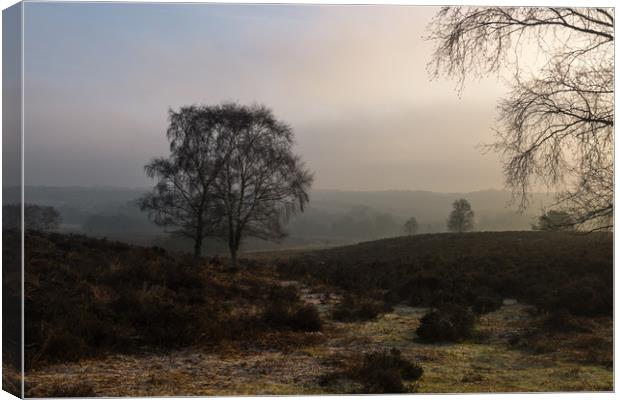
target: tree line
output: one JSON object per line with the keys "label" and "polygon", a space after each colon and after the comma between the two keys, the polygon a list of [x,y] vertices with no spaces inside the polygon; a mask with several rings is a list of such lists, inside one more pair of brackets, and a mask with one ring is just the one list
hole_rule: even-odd
{"label": "tree line", "polygon": [[[537,220],[539,223],[531,225],[532,230],[547,231],[560,231],[571,232],[576,231],[576,222],[568,212],[559,210],[548,210],[540,215]],[[461,233],[473,230],[475,223],[475,214],[469,202],[465,199],[460,199],[453,202],[453,209],[449,215],[447,222],[448,231]],[[415,235],[418,231],[418,223],[416,217],[411,217],[404,223],[404,230],[407,235]]]}
{"label": "tree line", "polygon": [[[449,215],[447,222],[448,231],[461,233],[473,230],[474,226],[474,218],[475,214],[472,209],[470,203],[465,199],[459,199],[453,202],[453,209]],[[404,223],[404,230],[407,235],[415,235],[418,231],[419,225],[415,217],[411,217]]]}

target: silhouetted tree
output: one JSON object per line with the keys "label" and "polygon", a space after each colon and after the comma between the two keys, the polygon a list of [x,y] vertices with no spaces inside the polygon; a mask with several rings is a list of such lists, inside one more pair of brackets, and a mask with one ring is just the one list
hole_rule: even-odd
{"label": "silhouetted tree", "polygon": [[313,180],[312,174],[305,168],[300,158],[292,152],[293,140],[293,131],[288,125],[277,120],[269,109],[263,106],[246,106],[235,104],[225,104],[222,109],[234,116],[235,123],[229,133],[226,152],[230,155],[225,160],[215,182],[214,190],[217,201],[218,213],[223,217],[219,226],[218,234],[227,240],[233,267],[236,266],[238,250],[244,237],[252,237],[268,240],[277,240],[284,237],[283,222],[293,214],[304,209],[305,204],[309,201],[308,193]]}
{"label": "silhouetted tree", "polygon": [[453,202],[453,209],[449,216],[447,226],[450,231],[457,232],[462,232],[471,231],[474,226],[474,212],[472,211],[470,203],[464,199],[460,199]]}
{"label": "silhouetted tree", "polygon": [[[26,230],[36,230],[45,231],[57,229],[61,221],[60,213],[54,207],[30,204],[24,204],[24,226]],[[21,226],[21,208],[20,204],[3,205],[3,228],[14,229],[19,229]]]}
{"label": "silhouetted tree", "polygon": [[571,231],[575,230],[575,226],[574,222],[571,217],[567,212],[561,211],[550,210],[542,215],[538,218],[538,225],[534,225],[532,228],[535,230],[546,231]]}
{"label": "silhouetted tree", "polygon": [[406,221],[404,226],[404,230],[407,235],[414,235],[417,233],[418,229],[418,223],[416,218],[415,217],[411,217]]}
{"label": "silhouetted tree", "polygon": [[[499,72],[503,66],[513,67],[514,73],[511,92],[499,105],[500,121],[496,142],[486,147],[502,154],[506,183],[523,210],[527,206],[530,188],[538,182],[559,190],[556,206],[570,213],[574,223],[593,230],[613,228],[613,141],[614,105],[614,9],[608,8],[495,7],[444,7],[429,26],[436,47],[429,71],[436,76],[442,73],[457,78],[461,89],[467,73],[479,76]],[[542,65],[530,65],[528,77],[523,67],[523,48],[536,52],[536,60]],[[534,56],[526,60],[533,63]]]}
{"label": "silhouetted tree", "polygon": [[215,204],[211,189],[228,156],[230,136],[230,132],[235,131],[238,123],[236,114],[226,107],[220,106],[184,106],[177,112],[169,109],[169,126],[166,134],[169,141],[170,154],[168,158],[155,158],[144,167],[149,178],[155,178],[158,182],[151,192],[140,198],[140,206],[156,224],[172,229],[170,233],[192,239],[194,243],[194,256],[200,256],[203,239],[212,234],[220,216],[215,212]]}

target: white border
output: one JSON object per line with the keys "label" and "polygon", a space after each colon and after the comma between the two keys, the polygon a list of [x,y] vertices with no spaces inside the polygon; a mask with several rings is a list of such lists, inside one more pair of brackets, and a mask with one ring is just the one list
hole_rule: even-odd
{"label": "white border", "polygon": [[[522,6],[576,6],[599,7],[615,7],[615,3],[611,1],[597,0],[584,1],[566,0],[523,1],[485,0],[468,1],[464,0],[451,0],[447,1],[435,0],[418,1],[414,0],[391,0],[387,1],[379,0],[339,0],[335,1],[325,0],[306,1],[302,0],[277,1],[261,0],[212,0],[207,2],[171,0],[165,1],[134,0],[130,1],[108,0],[101,3],[189,3],[193,4],[216,3],[257,4],[331,4],[352,5],[359,4],[436,6],[445,5],[465,5]],[[434,395],[427,394],[405,395],[397,396],[403,398],[437,399],[438,400],[460,398],[474,398],[478,397],[508,399],[531,399],[533,395],[537,398],[548,399],[561,398],[566,400],[590,398],[597,399],[615,398],[615,393],[591,393],[555,393],[535,394],[529,393],[507,394],[474,394]],[[22,119],[21,123],[22,135],[21,139],[22,143],[21,155],[22,201],[24,197],[24,130],[24,40],[22,41]],[[615,328],[615,312],[620,304],[615,292],[618,277],[614,269],[614,355],[617,354],[618,337]],[[298,399],[309,400],[321,397],[360,398],[364,396],[342,395],[340,396],[294,396]],[[77,0],[49,1],[40,0],[25,0],[24,3],[41,2],[53,3],[72,2],[88,2]],[[0,5],[5,9],[17,3],[15,0],[0,0]],[[26,8],[22,3],[22,39],[24,38],[24,17]],[[0,400],[16,398],[5,392],[0,392]],[[618,376],[618,369],[614,365],[614,389]],[[396,396],[378,395],[372,398],[383,399],[393,398]],[[614,234],[614,268],[616,264],[616,238]],[[266,399],[276,399],[281,396],[259,396]],[[0,17],[0,44],[2,40],[2,23]],[[242,396],[237,399],[253,399],[257,397]],[[2,156],[0,151],[0,185],[1,183],[1,166]],[[155,399],[172,399],[169,397],[151,397]],[[620,217],[614,216],[616,227]],[[2,114],[2,103],[0,98],[0,117]],[[0,52],[0,76],[1,72],[2,57]],[[215,399],[224,399],[228,397],[208,397]],[[613,180],[617,186],[618,180],[616,175]],[[22,300],[22,319],[24,316],[24,309]],[[23,223],[23,200],[22,202],[22,227]],[[22,267],[22,294],[23,292],[23,271]],[[615,148],[614,152],[616,157],[619,150]],[[23,246],[22,248],[22,262],[23,260]],[[616,73],[619,67],[615,66]]]}

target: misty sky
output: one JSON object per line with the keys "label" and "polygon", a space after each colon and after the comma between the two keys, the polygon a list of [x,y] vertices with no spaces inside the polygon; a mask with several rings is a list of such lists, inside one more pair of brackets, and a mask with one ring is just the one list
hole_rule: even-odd
{"label": "misty sky", "polygon": [[469,83],[459,99],[453,80],[430,81],[425,67],[431,56],[432,44],[424,40],[425,28],[437,9],[418,6],[320,6],[300,5],[108,4],[25,3],[25,107],[26,185],[58,185],[146,187],[153,183],[143,173],[143,165],[152,157],[167,154],[166,129],[168,109],[190,104],[215,104],[223,101],[256,102],[272,107],[276,116],[290,124],[296,132],[296,150],[315,173],[316,189],[368,190],[412,189],[454,192],[503,187],[501,168],[496,154],[482,154],[476,145],[493,141],[496,102],[506,89],[495,79]]}

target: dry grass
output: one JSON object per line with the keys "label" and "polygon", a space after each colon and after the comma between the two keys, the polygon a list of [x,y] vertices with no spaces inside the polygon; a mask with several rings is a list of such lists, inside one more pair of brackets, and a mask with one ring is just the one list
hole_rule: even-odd
{"label": "dry grass", "polygon": [[[110,356],[103,359],[56,365],[29,372],[26,378],[29,385],[52,386],[62,381],[73,382],[82,381],[93,386],[97,394],[111,396],[219,395],[269,395],[356,393],[362,390],[361,383],[346,378],[331,380],[326,385],[322,378],[327,374],[336,372],[362,354],[392,347],[399,348],[404,358],[421,366],[425,371],[414,390],[423,393],[583,391],[607,391],[613,388],[613,370],[607,365],[581,362],[578,354],[578,335],[556,343],[560,351],[540,353],[510,345],[510,338],[539,322],[528,311],[529,307],[519,304],[511,304],[481,318],[476,327],[479,336],[458,344],[428,344],[417,341],[414,332],[426,309],[400,306],[374,321],[349,323],[329,321],[322,333],[313,334],[290,332],[289,343],[298,342],[284,350],[278,349],[268,350],[263,346],[276,338],[266,338],[265,343],[251,348],[221,347],[212,353],[196,348],[167,353],[136,356]],[[610,332],[602,328],[591,335],[606,335]],[[308,334],[316,340],[309,341]]]}
{"label": "dry grass", "polygon": [[[343,292],[323,282],[311,287],[295,281],[279,281],[273,269],[245,270],[232,274],[215,265],[195,265],[189,273],[175,271],[180,261],[137,248],[121,246],[115,251],[107,242],[83,240],[83,246],[98,246],[102,255],[123,252],[141,262],[152,257],[146,265],[132,265],[130,260],[116,256],[118,262],[104,264],[106,276],[114,282],[103,284],[93,272],[97,258],[72,249],[78,242],[56,240],[53,246],[44,239],[28,259],[36,266],[27,282],[37,303],[42,306],[51,286],[66,275],[82,283],[75,288],[80,296],[104,310],[120,297],[119,284],[134,274],[140,274],[140,283],[130,282],[122,289],[136,298],[136,303],[156,314],[167,298],[180,298],[175,307],[198,305],[189,309],[203,316],[205,308],[217,303],[218,341],[189,341],[190,345],[177,347],[151,346],[142,337],[135,341],[136,351],[119,351],[111,344],[103,351],[54,362],[35,362],[25,375],[28,395],[71,395],[89,393],[100,396],[229,395],[359,393],[364,385],[347,375],[326,381],[325,376],[333,375],[370,353],[396,347],[404,360],[423,367],[423,376],[410,389],[425,393],[578,391],[608,391],[613,389],[612,350],[612,318],[605,315],[582,317],[562,322],[578,328],[550,330],[546,315],[522,303],[508,302],[497,311],[478,316],[471,337],[457,344],[432,344],[419,341],[415,333],[428,308],[396,304],[372,320],[341,322],[331,319],[334,309],[343,299]],[[286,330],[265,324],[265,309],[283,302],[286,307],[309,304],[317,308],[323,326],[320,332],[297,332],[286,320]],[[123,320],[121,337],[135,327],[147,329],[150,325],[133,325],[141,318],[141,314]],[[85,303],[59,293],[50,300],[73,307]],[[149,276],[153,270],[144,267],[158,265],[166,283],[159,285],[162,275]],[[58,336],[59,341],[76,348],[77,342]],[[50,254],[56,257],[62,268],[49,261]],[[200,287],[194,287],[195,272],[201,279]],[[42,330],[40,338],[57,337]],[[83,261],[93,262],[93,268],[84,268]],[[79,326],[95,328],[82,319]],[[205,320],[206,333],[214,327]],[[170,316],[185,316],[181,309]],[[42,308],[41,317],[49,317]],[[166,323],[154,327],[165,329]],[[66,329],[75,327],[67,322]]]}
{"label": "dry grass", "polygon": [[319,332],[322,327],[321,316],[313,305],[300,300],[300,294],[295,287],[287,288],[281,285],[273,268],[249,268],[233,271],[209,258],[195,259],[188,256],[166,254],[158,249],[141,247],[80,236],[29,232],[25,251],[26,287],[25,305],[28,317],[25,322],[26,369],[62,362],[77,361],[118,353],[137,355],[148,351],[165,352],[193,346],[213,349],[219,346],[236,346],[242,348],[259,345],[265,349],[316,343],[317,336],[305,332]]}
{"label": "dry grass", "polygon": [[80,398],[87,397],[94,397],[98,395],[94,390],[93,385],[89,383],[81,381],[74,382],[55,382],[51,384],[41,385],[26,389],[26,397],[35,398],[54,398],[67,397],[71,398],[74,397]]}

